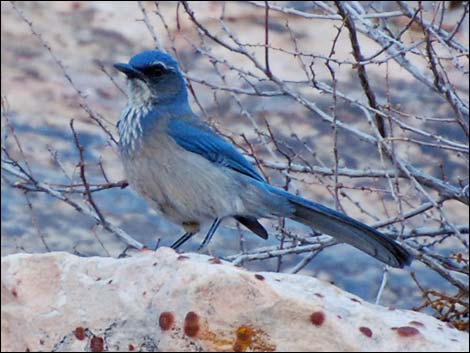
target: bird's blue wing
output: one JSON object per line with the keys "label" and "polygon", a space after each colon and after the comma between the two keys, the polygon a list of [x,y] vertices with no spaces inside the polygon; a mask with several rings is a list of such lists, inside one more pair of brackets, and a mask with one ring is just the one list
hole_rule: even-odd
{"label": "bird's blue wing", "polygon": [[252,164],[247,161],[244,156],[237,151],[232,145],[213,132],[206,126],[196,122],[192,121],[173,119],[168,123],[168,133],[176,142],[181,147],[189,151],[200,155],[214,163],[234,170],[260,181],[265,181],[259,173]]}

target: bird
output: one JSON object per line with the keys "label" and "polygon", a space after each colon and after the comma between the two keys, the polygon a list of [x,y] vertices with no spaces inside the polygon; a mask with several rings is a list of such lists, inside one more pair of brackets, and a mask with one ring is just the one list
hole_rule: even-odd
{"label": "bird", "polygon": [[149,204],[158,213],[168,220],[182,227],[186,232],[171,245],[174,250],[200,231],[203,226],[212,223],[200,247],[206,246],[223,220],[232,217],[262,239],[268,239],[268,232],[260,222],[260,218],[286,217],[309,226],[315,231],[329,235],[358,249],[392,267],[402,268],[412,262],[412,255],[398,242],[375,229],[342,213],[316,202],[301,197],[267,183],[258,170],[230,143],[193,112],[189,103],[186,83],[176,60],[162,50],[146,50],[132,57],[128,63],[115,63],[114,67],[126,75],[128,101],[120,116],[117,126],[119,134],[119,151],[128,182]]}

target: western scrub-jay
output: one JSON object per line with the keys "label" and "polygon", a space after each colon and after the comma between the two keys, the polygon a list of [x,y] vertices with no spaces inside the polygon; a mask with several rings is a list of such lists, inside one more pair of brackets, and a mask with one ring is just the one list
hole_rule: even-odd
{"label": "western scrub-jay", "polygon": [[200,230],[201,224],[213,222],[202,246],[208,242],[223,219],[232,217],[265,240],[269,235],[257,218],[287,217],[307,225],[317,231],[330,235],[359,249],[393,267],[402,267],[411,263],[412,257],[401,245],[374,229],[339,212],[267,184],[254,166],[228,142],[216,133],[193,113],[188,101],[186,85],[177,63],[172,57],[160,51],[153,50],[143,52],[131,58],[128,64],[118,63],[113,66],[127,76],[128,90],[128,103],[121,115],[118,125],[120,140],[120,153],[129,184],[148,201],[154,209],[173,222],[182,226],[187,232],[171,246],[175,249]]}

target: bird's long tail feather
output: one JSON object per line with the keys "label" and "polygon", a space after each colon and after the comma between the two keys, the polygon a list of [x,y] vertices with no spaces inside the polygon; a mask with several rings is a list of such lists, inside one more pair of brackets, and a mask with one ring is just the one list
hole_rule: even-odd
{"label": "bird's long tail feather", "polygon": [[332,236],[359,249],[385,263],[391,266],[401,268],[411,263],[412,259],[412,255],[402,246],[387,236],[381,233],[375,229],[341,213],[317,203],[302,198],[289,193],[283,190],[271,187],[271,191],[280,196],[284,196],[293,207],[293,213],[285,216],[309,226],[315,230]]}

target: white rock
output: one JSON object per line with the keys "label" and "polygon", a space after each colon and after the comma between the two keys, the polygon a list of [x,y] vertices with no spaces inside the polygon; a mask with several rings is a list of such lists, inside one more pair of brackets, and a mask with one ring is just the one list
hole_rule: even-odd
{"label": "white rock", "polygon": [[160,248],[157,252],[145,251],[129,258],[120,259],[96,257],[82,258],[66,253],[52,253],[40,255],[12,255],[2,258],[1,317],[1,351],[8,351],[85,351],[105,349],[113,351],[327,351],[469,351],[468,335],[452,328],[429,316],[411,311],[389,309],[367,303],[355,296],[314,278],[298,275],[270,273],[253,273],[209,257],[195,254],[180,255],[168,248]]}

